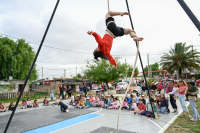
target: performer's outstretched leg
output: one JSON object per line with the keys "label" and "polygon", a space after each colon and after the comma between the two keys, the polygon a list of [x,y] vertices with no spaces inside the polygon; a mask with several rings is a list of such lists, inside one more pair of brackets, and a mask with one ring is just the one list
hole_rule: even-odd
{"label": "performer's outstretched leg", "polygon": [[125,35],[126,35],[130,34],[131,38],[133,38],[134,41],[141,41],[145,38],[139,37],[137,37],[135,31],[129,28],[125,28]]}

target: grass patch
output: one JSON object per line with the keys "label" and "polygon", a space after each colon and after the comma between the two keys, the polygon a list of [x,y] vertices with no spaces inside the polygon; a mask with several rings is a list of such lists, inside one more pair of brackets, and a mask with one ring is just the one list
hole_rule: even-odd
{"label": "grass patch", "polygon": [[[178,117],[174,122],[174,123],[169,126],[169,128],[164,132],[167,133],[200,133],[200,121],[195,122],[191,121],[190,120],[190,119],[185,116],[178,116]],[[199,113],[200,114],[200,97],[199,100],[198,98],[199,102],[196,103],[196,106]],[[188,106],[188,109],[191,116],[193,116],[192,113],[190,106]]]}

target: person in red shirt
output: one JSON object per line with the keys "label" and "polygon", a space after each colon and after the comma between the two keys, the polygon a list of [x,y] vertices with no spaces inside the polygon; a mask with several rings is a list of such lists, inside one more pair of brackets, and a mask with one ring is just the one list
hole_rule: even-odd
{"label": "person in red shirt", "polygon": [[117,69],[117,65],[115,60],[110,53],[112,46],[113,42],[113,38],[119,37],[120,36],[127,35],[129,34],[134,41],[141,41],[144,39],[141,37],[137,37],[135,31],[129,28],[123,28],[119,27],[115,24],[115,20],[114,20],[113,16],[122,15],[120,16],[126,15],[130,15],[129,13],[125,12],[119,12],[109,11],[106,15],[106,24],[107,28],[105,34],[103,38],[95,32],[92,31],[88,31],[87,33],[94,36],[98,44],[98,47],[94,50],[93,54],[95,59],[98,61],[99,61],[98,59],[99,57],[103,59],[109,60],[110,64],[115,66],[115,69]]}
{"label": "person in red shirt", "polygon": [[146,111],[146,107],[142,100],[143,99],[139,99],[138,109],[135,110],[137,114],[141,114],[142,112]]}
{"label": "person in red shirt", "polygon": [[160,95],[161,93],[161,92],[163,88],[163,87],[159,82],[157,86],[157,92],[158,90]]}

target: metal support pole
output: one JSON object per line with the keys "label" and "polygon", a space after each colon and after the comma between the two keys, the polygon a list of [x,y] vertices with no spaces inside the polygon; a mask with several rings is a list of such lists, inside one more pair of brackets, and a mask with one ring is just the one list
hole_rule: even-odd
{"label": "metal support pole", "polygon": [[32,71],[32,69],[33,69],[38,56],[42,47],[43,43],[45,39],[50,26],[55,13],[60,0],[57,0],[57,2],[54,9],[50,19],[48,25],[44,34],[38,50],[36,54],[35,58],[33,62],[30,70],[27,77],[26,78],[26,79],[23,86],[20,94],[17,100],[16,104],[14,108],[14,110],[13,110],[8,122],[4,131],[4,133],[6,133],[10,124],[10,122],[11,122],[17,107],[21,97],[23,93],[28,80]]}
{"label": "metal support pole", "polygon": [[[139,51],[139,57],[141,65],[144,78],[145,82],[145,84],[148,88],[146,77],[144,71],[143,65],[140,53]],[[127,9],[129,14],[130,14],[129,5],[128,4],[128,0],[126,0]],[[133,24],[132,21],[131,15],[129,15],[131,25],[133,30],[134,30]],[[151,105],[152,110],[153,114],[154,119],[155,117],[155,115],[152,104]],[[137,41],[135,41],[136,45],[137,48],[138,43],[137,45]],[[149,92],[149,88],[148,90],[148,94],[150,94]],[[149,101],[150,99],[150,95],[149,96]]]}
{"label": "metal support pole", "polygon": [[200,22],[199,21],[190,9],[184,1],[185,0],[177,0],[184,10],[194,24],[199,31],[200,33]]}

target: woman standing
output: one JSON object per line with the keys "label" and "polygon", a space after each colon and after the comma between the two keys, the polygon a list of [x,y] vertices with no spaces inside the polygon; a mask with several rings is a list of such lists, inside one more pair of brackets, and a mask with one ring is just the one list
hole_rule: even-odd
{"label": "woman standing", "polygon": [[71,98],[72,90],[73,90],[71,86],[69,86],[67,93],[68,91],[68,98]]}
{"label": "woman standing", "polygon": [[177,88],[177,92],[179,92],[178,96],[179,98],[179,100],[183,110],[183,112],[182,116],[185,116],[187,112],[187,117],[190,118],[192,117],[189,115],[189,112],[186,105],[185,100],[185,92],[187,89],[187,88],[186,84],[184,80],[180,80],[182,81],[179,81],[180,86],[178,90]]}

